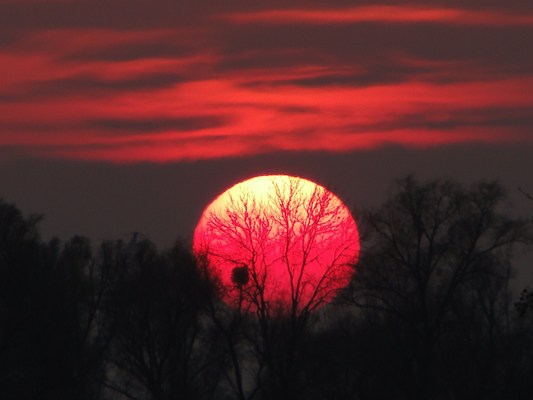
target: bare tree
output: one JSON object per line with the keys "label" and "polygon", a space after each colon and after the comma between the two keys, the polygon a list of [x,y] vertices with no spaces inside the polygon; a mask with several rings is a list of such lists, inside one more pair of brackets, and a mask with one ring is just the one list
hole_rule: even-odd
{"label": "bare tree", "polygon": [[97,317],[102,291],[105,286],[102,275],[94,269],[89,240],[76,236],[62,247],[58,239],[46,243],[41,240],[38,229],[39,217],[35,216],[25,218],[17,208],[0,200],[0,370],[5,371],[0,378],[0,398],[11,398],[24,399],[43,398],[92,400],[100,397],[100,379],[103,368],[103,354],[106,348],[106,342],[97,323]]}
{"label": "bare tree", "polygon": [[108,357],[108,375],[105,384],[108,388],[128,399],[143,399],[162,400],[178,398],[187,400],[200,398],[204,389],[197,383],[207,364],[201,316],[206,303],[208,286],[204,284],[197,270],[192,254],[179,242],[170,253],[159,253],[153,244],[146,240],[138,240],[134,237],[126,246],[122,242],[104,244],[104,262],[113,264],[118,276],[108,297],[105,306],[106,325],[113,337]]}
{"label": "bare tree", "polygon": [[[516,304],[517,309],[522,316],[524,316],[531,313],[533,309],[533,290],[529,287],[525,287],[520,296],[519,300]],[[533,201],[533,197],[530,193],[519,187],[518,189],[521,194],[531,201]],[[531,220],[533,221],[533,216]]]}
{"label": "bare tree", "polygon": [[[237,310],[237,314],[250,313],[256,314],[259,339],[254,339],[252,345],[258,356],[256,368],[261,372],[265,366],[273,397],[297,398],[296,379],[298,372],[297,359],[304,346],[303,341],[311,313],[332,299],[342,287],[348,283],[358,254],[359,240],[356,226],[349,212],[339,199],[327,190],[317,185],[308,185],[298,178],[279,179],[270,176],[268,191],[262,197],[245,188],[229,195],[223,204],[204,217],[202,234],[195,246],[196,253],[204,256],[207,261],[207,267],[221,282],[222,297]],[[266,385],[263,389],[263,396],[267,396]]]}
{"label": "bare tree", "polygon": [[[61,284],[65,289],[64,299],[65,309],[64,313],[70,317],[70,323],[62,328],[70,334],[70,346],[68,352],[72,361],[70,368],[72,372],[72,391],[74,396],[79,399],[91,399],[100,398],[101,392],[101,384],[105,371],[105,357],[111,337],[110,333],[105,329],[102,313],[104,300],[113,283],[112,271],[107,265],[98,263],[92,253],[90,241],[86,238],[79,236],[74,236],[64,245],[59,257],[57,271],[61,279]],[[67,347],[67,340],[63,343]]]}
{"label": "bare tree", "polygon": [[380,209],[368,213],[365,218],[370,234],[348,297],[351,302],[382,316],[393,329],[396,337],[405,336],[404,346],[411,356],[410,366],[413,392],[411,398],[428,399],[441,378],[437,375],[436,349],[445,335],[468,340],[467,346],[484,343],[488,346],[496,346],[495,339],[502,325],[502,315],[508,315],[509,295],[508,288],[513,246],[524,241],[528,234],[526,221],[508,217],[498,212],[498,205],[505,195],[501,185],[490,182],[478,183],[467,189],[448,181],[434,181],[420,184],[410,176],[397,182],[396,191]]}
{"label": "bare tree", "polygon": [[246,189],[230,194],[222,209],[211,211],[205,218],[203,235],[196,246],[196,252],[205,254],[209,268],[220,278],[225,291],[222,296],[234,306],[268,316],[273,313],[280,313],[294,317],[311,312],[333,298],[340,287],[348,283],[358,252],[358,234],[352,217],[341,201],[329,191],[317,185],[309,186],[297,178],[287,177],[281,181],[271,176],[270,189],[264,197],[257,197],[253,191]]}

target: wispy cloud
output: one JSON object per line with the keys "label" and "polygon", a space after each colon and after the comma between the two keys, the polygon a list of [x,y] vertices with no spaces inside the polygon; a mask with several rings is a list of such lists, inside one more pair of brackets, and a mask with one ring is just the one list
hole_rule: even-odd
{"label": "wispy cloud", "polygon": [[380,6],[367,6],[347,8],[327,9],[278,9],[247,12],[237,12],[224,15],[220,18],[237,23],[290,24],[294,23],[309,24],[341,24],[364,23],[392,23],[399,24],[422,23],[435,23],[469,25],[508,26],[531,26],[533,22],[533,15],[526,15],[488,11],[483,11],[454,8],[441,8],[402,6],[378,5]]}
{"label": "wispy cloud", "polygon": [[[488,142],[529,141],[527,130],[532,121],[523,116],[514,123],[505,118],[511,108],[527,109],[533,102],[533,94],[522,89],[524,84],[533,85],[533,79],[484,83],[465,83],[442,86],[434,84],[406,83],[361,88],[277,86],[271,89],[246,86],[242,77],[223,80],[208,80],[186,83],[172,89],[132,95],[116,95],[104,103],[98,101],[74,102],[67,98],[55,104],[28,103],[7,105],[8,115],[19,116],[19,121],[28,113],[34,117],[34,124],[48,127],[44,133],[34,126],[27,130],[19,129],[16,136],[8,133],[0,136],[0,144],[38,147],[41,155],[130,162],[135,161],[167,161],[185,159],[198,159],[287,150],[345,151],[375,147],[389,143],[418,146],[477,141]],[[476,113],[468,119],[468,108]],[[11,126],[16,125],[17,118],[11,117]],[[93,117],[91,121],[84,121],[88,114]],[[492,117],[496,111],[501,115],[497,118]],[[490,111],[484,114],[480,110]]]}
{"label": "wispy cloud", "polygon": [[66,22],[58,27],[9,28],[0,47],[0,146],[17,154],[118,162],[159,162],[241,156],[280,151],[327,151],[342,152],[394,144],[419,147],[468,142],[511,143],[531,143],[533,121],[528,112],[533,108],[533,24],[531,14],[456,8],[452,9],[411,6],[366,6],[352,8],[255,10],[243,12],[238,8],[222,9],[207,15],[190,14],[193,20],[185,22],[182,14],[175,27],[167,21],[160,27],[147,26],[142,28],[113,26],[120,16],[110,17],[105,28],[88,17],[85,26],[73,27]]}

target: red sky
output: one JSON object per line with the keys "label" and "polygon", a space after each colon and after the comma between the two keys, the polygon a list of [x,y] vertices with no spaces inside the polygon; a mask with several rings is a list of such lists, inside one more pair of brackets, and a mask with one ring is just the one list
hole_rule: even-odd
{"label": "red sky", "polygon": [[358,6],[345,1],[321,2],[257,2],[241,1],[204,3],[189,7],[174,1],[155,2],[114,0],[90,2],[71,0],[40,1],[0,0],[0,145],[2,157],[28,157],[121,162],[203,160],[291,150],[345,152],[394,144],[416,148],[460,143],[531,144],[533,140],[533,5],[526,1],[442,1],[360,2]]}

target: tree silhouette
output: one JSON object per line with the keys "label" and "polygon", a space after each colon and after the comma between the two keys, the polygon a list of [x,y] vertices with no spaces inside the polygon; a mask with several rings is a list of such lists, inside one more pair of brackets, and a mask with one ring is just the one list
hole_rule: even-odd
{"label": "tree silhouette", "polygon": [[[522,317],[532,313],[533,309],[533,290],[527,286],[521,293],[519,300],[516,304],[516,307]],[[520,188],[517,189],[528,199],[533,201],[533,197],[530,193]],[[532,219],[533,222],[533,216]]]}
{"label": "tree silhouette", "polygon": [[59,257],[57,270],[61,279],[61,285],[64,289],[64,297],[62,301],[64,305],[64,313],[69,316],[69,324],[60,328],[68,334],[69,340],[64,339],[64,346],[69,345],[68,353],[71,359],[71,367],[73,390],[73,396],[79,399],[94,399],[99,398],[101,391],[101,384],[105,371],[104,360],[111,338],[104,328],[103,324],[102,311],[105,295],[110,291],[112,283],[111,271],[103,266],[97,263],[93,255],[90,242],[87,238],[76,236],[65,243]]}
{"label": "tree silhouette", "polygon": [[[226,203],[208,215],[200,225],[204,229],[195,244],[195,250],[207,263],[207,267],[220,281],[221,296],[236,309],[239,316],[233,320],[243,321],[242,313],[251,312],[257,317],[257,335],[251,335],[250,347],[255,350],[257,375],[268,381],[261,384],[263,397],[296,399],[299,395],[298,371],[300,355],[305,347],[305,335],[312,312],[331,300],[342,286],[348,283],[358,251],[358,234],[352,218],[346,208],[332,193],[317,185],[307,187],[297,178],[277,179],[273,177],[267,184],[270,190],[266,196],[260,198],[245,188],[229,197]],[[240,379],[238,360],[233,356],[237,387]],[[240,398],[246,397],[240,388],[238,394]]]}
{"label": "tree silhouette", "polygon": [[[506,196],[500,184],[481,181],[470,186],[442,180],[419,182],[410,176],[397,181],[384,205],[362,214],[363,253],[348,287],[331,303],[340,285],[328,286],[352,266],[342,254],[354,246],[353,230],[344,236],[347,242],[332,240],[332,234],[343,227],[343,214],[326,192],[318,191],[302,192],[296,180],[272,193],[269,207],[243,193],[209,219],[210,234],[222,247],[205,247],[206,253],[193,255],[188,245],[178,241],[172,249],[162,251],[138,233],[126,240],[106,241],[94,249],[88,239],[77,235],[64,243],[56,239],[46,242],[39,237],[39,216],[24,216],[16,206],[0,200],[0,399],[159,400],[173,399],[210,400],[292,400],[471,399],[530,398],[533,388],[533,327],[531,291],[525,289],[519,299],[513,299],[510,285],[516,248],[531,244],[531,222],[504,214],[500,205]],[[315,261],[326,262],[318,277],[307,273]],[[337,250],[329,253],[313,246],[320,241]],[[213,273],[226,266],[226,276]],[[286,274],[269,272],[274,265]],[[275,281],[283,276],[286,287]],[[281,212],[271,213],[275,205]]]}
{"label": "tree silhouette", "polygon": [[[222,295],[229,303],[236,307],[240,306],[259,314],[281,313],[292,316],[311,312],[333,298],[338,288],[347,283],[357,256],[358,248],[358,234],[352,218],[345,206],[330,192],[317,185],[307,185],[297,177],[267,177],[268,192],[261,197],[247,187],[231,193],[226,202],[205,216],[199,225],[202,229],[195,241],[195,252],[202,255],[208,262],[208,269],[218,275],[225,291]],[[242,304],[237,304],[242,295]]]}
{"label": "tree silhouette", "polygon": [[19,210],[13,205],[0,201],[0,370],[4,371],[0,376],[0,397],[22,399],[48,398],[63,399],[96,399],[100,395],[97,374],[101,371],[103,347],[99,346],[93,323],[96,307],[88,306],[94,298],[88,290],[85,269],[91,258],[90,247],[86,239],[74,238],[62,248],[57,239],[45,244],[41,239],[38,230],[39,216],[24,218]]}
{"label": "tree silhouette", "polygon": [[197,382],[207,363],[207,355],[200,349],[203,333],[200,318],[207,299],[209,286],[201,279],[191,253],[179,242],[169,253],[159,253],[151,242],[134,238],[128,243],[106,243],[102,262],[115,264],[116,280],[105,304],[106,324],[112,335],[112,341],[110,350],[107,387],[131,399],[145,399],[162,400],[178,398],[185,399],[197,399],[204,388]]}
{"label": "tree silhouette", "polygon": [[[380,209],[367,213],[365,218],[370,234],[349,297],[350,302],[382,316],[381,325],[387,326],[396,337],[403,337],[405,367],[410,371],[410,398],[429,399],[443,382],[438,368],[444,362],[456,363],[448,371],[458,368],[462,370],[460,362],[472,365],[483,375],[483,359],[474,357],[485,351],[493,351],[502,316],[509,311],[508,281],[510,276],[512,247],[528,236],[526,221],[508,217],[499,213],[497,208],[505,193],[499,184],[481,181],[467,189],[448,181],[436,181],[420,184],[410,176],[397,182],[396,191]],[[436,358],[450,354],[436,352],[444,343],[467,346],[470,353],[468,359],[448,360]],[[486,375],[478,378],[489,387],[490,372],[486,370]],[[478,347],[476,355],[471,344],[477,340]],[[462,354],[451,351],[456,356]]]}

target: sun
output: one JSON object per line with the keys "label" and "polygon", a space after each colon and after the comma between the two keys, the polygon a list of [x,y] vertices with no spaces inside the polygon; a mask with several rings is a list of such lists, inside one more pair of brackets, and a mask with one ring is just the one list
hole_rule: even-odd
{"label": "sun", "polygon": [[312,311],[332,300],[340,289],[348,284],[359,256],[359,236],[355,221],[348,209],[340,199],[329,190],[306,179],[284,175],[268,175],[257,177],[238,183],[217,197],[204,211],[194,232],[193,251],[200,262],[206,266],[212,278],[219,283],[222,299],[231,306],[254,312],[269,311],[292,312]]}

